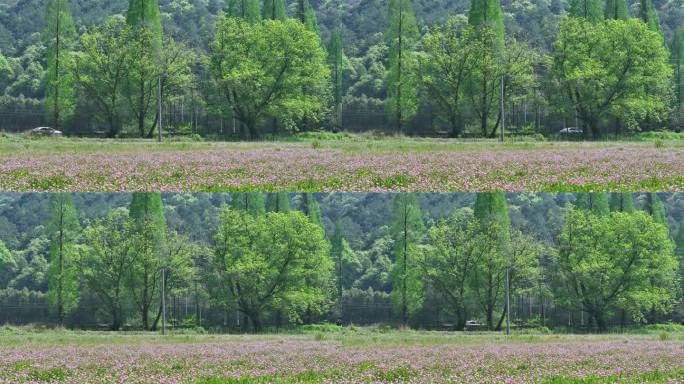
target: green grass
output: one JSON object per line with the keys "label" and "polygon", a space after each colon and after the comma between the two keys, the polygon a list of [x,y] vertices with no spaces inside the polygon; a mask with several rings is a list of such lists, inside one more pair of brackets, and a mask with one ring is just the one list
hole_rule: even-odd
{"label": "green grass", "polygon": [[509,141],[501,145],[497,140],[477,139],[440,139],[399,137],[322,133],[304,133],[291,137],[249,142],[205,142],[168,140],[160,144],[153,140],[131,139],[46,138],[32,139],[17,135],[0,134],[0,154],[45,154],[102,153],[131,153],[163,151],[243,150],[272,149],[335,149],[350,153],[366,153],[370,151],[376,153],[427,153],[431,152],[513,150],[558,149],[583,149],[612,147],[654,147],[655,143],[664,148],[684,148],[684,135],[672,133],[664,134],[650,133],[639,139],[632,138],[622,141],[572,142]]}

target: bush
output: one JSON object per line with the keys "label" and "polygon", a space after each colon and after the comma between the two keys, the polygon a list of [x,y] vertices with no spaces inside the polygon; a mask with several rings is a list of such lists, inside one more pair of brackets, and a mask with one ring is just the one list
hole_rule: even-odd
{"label": "bush", "polygon": [[658,140],[663,141],[671,141],[684,140],[684,132],[677,133],[670,131],[651,131],[649,132],[641,132],[629,137],[629,140],[636,141],[654,141]]}

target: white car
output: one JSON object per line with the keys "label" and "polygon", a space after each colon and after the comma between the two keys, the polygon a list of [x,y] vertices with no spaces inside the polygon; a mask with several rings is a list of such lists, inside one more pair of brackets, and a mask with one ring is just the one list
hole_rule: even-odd
{"label": "white car", "polygon": [[575,127],[570,127],[562,129],[559,133],[562,134],[582,134],[583,132],[583,130],[579,128]]}
{"label": "white car", "polygon": [[63,132],[49,127],[39,127],[30,131],[31,136],[55,137],[59,137],[63,136]]}

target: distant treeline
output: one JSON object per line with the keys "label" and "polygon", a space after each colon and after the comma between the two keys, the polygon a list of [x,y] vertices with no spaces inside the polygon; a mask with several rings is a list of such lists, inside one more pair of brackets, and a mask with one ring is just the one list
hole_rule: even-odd
{"label": "distant treeline", "polygon": [[684,200],[681,195],[584,193],[578,194],[325,194],[245,193],[223,194],[54,194],[0,194],[0,321],[16,324],[43,323],[77,328],[158,329],[163,318],[162,296],[170,326],[249,330],[317,323],[323,321],[362,324],[383,323],[433,329],[463,329],[473,320],[482,328],[497,330],[504,325],[508,287],[513,326],[605,330],[612,326],[624,327],[682,320],[681,264],[684,259]]}
{"label": "distant treeline", "polygon": [[[684,30],[680,26],[681,12],[663,4],[665,24],[651,0],[630,4],[625,0],[577,0],[529,7],[514,1],[511,9],[503,9],[500,0],[476,0],[462,4],[439,3],[432,12],[422,1],[400,0],[374,1],[373,20],[340,2],[233,0],[212,2],[202,5],[172,1],[161,8],[157,0],[130,0],[124,17],[116,12],[122,3],[95,17],[68,0],[46,0],[42,32],[30,38],[23,35],[25,27],[15,25],[8,15],[25,12],[20,5],[0,7],[0,19],[8,19],[13,30],[4,35],[22,35],[21,42],[0,44],[12,52],[10,57],[0,56],[0,130],[26,130],[37,124],[48,124],[74,135],[153,137],[161,125],[164,134],[230,138],[257,138],[266,135],[285,135],[297,130],[379,130],[402,134],[497,138],[504,126],[517,135],[540,134],[591,139],[643,130],[681,129],[684,81],[680,73],[684,58]],[[360,30],[382,30],[363,39]],[[202,29],[187,20],[200,20]]]}

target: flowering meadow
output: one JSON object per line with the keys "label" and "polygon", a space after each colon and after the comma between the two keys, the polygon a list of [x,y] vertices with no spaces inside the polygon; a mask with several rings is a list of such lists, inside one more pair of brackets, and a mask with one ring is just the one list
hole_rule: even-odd
{"label": "flowering meadow", "polygon": [[382,336],[348,337],[292,336],[170,336],[166,339],[149,336],[62,336],[56,334],[48,337],[24,337],[22,341],[4,343],[0,336],[0,383],[198,383],[207,384],[230,383],[517,383],[605,383],[612,382],[639,383],[643,382],[684,383],[684,342],[648,336],[517,336],[507,340],[502,337],[444,335]]}
{"label": "flowering meadow", "polygon": [[546,191],[649,191],[667,192],[684,191],[684,148],[676,146],[660,147],[651,143],[611,143],[601,144],[579,143],[459,144],[454,142],[397,140],[344,143],[262,143],[228,144],[194,143],[170,144],[104,142],[70,145],[67,138],[53,144],[42,142],[0,147],[0,190],[11,192],[46,191],[112,192],[134,191],[205,192],[232,191],[368,191],[373,192],[396,191],[449,191],[472,192],[491,190],[539,192]]}

